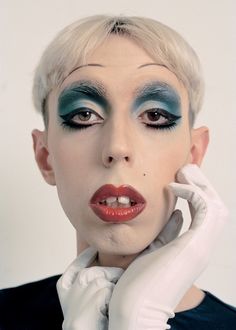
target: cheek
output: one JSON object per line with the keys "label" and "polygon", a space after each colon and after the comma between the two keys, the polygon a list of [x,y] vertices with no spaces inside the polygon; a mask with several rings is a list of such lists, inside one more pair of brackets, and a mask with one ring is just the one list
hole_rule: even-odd
{"label": "cheek", "polygon": [[175,181],[176,174],[181,167],[188,163],[190,151],[190,140],[186,134],[180,135],[161,143],[156,142],[155,147],[152,153],[146,153],[146,165],[148,168],[146,179],[150,182],[149,186],[150,208],[150,212],[155,212],[155,214],[159,214],[159,224],[164,224],[171,214],[174,208],[176,200],[173,194],[168,188],[168,183]]}
{"label": "cheek", "polygon": [[52,151],[51,156],[55,176],[58,195],[65,213],[71,219],[77,211],[77,207],[83,201],[84,193],[88,191],[89,176],[91,164],[93,164],[93,154],[86,144],[86,142],[82,144],[78,140],[72,141],[71,139],[63,138],[52,139],[50,147]]}
{"label": "cheek", "polygon": [[188,162],[190,153],[190,139],[189,134],[180,132],[178,135],[169,136],[165,141],[158,141],[153,145],[152,152],[147,152],[145,156],[146,162],[150,170],[154,180],[159,182],[161,186],[165,185],[174,180],[177,172],[180,168]]}

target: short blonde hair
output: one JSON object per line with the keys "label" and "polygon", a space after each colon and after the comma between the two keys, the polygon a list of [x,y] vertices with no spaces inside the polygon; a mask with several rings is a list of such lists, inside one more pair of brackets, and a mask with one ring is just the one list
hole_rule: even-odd
{"label": "short blonde hair", "polygon": [[130,38],[143,48],[158,63],[164,66],[176,75],[178,79],[182,82],[188,92],[190,121],[192,126],[194,120],[201,107],[204,93],[204,85],[201,67],[198,57],[190,45],[175,31],[169,27],[153,19],[141,17],[95,15],[77,21],[63,29],[49,45],[44,52],[36,69],[33,86],[33,99],[36,109],[43,114],[45,124],[47,127],[47,120],[46,103],[49,92],[62,83],[62,82],[76,66],[86,64],[86,59],[89,53],[93,51],[107,39],[112,34],[122,35]]}

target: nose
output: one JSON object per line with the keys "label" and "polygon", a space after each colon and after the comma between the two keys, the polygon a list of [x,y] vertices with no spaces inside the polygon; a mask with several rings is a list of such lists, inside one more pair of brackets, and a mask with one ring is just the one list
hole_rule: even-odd
{"label": "nose", "polygon": [[124,166],[131,166],[133,161],[133,155],[132,140],[131,133],[126,125],[121,123],[120,125],[112,125],[109,127],[107,127],[107,131],[104,137],[105,142],[103,144],[102,157],[102,161],[105,167],[109,168],[119,163],[123,163]]}

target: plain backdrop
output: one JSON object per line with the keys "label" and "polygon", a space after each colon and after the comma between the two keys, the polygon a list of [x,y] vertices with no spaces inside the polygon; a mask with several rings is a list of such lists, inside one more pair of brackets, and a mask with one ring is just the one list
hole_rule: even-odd
{"label": "plain backdrop", "polygon": [[[159,20],[177,30],[189,41],[200,57],[205,74],[206,86],[206,93],[204,105],[196,126],[204,124],[210,127],[211,141],[203,166],[203,170],[230,209],[230,221],[219,242],[209,266],[196,283],[201,287],[210,291],[229,303],[236,305],[236,288],[235,284],[236,272],[235,252],[236,230],[235,172],[236,168],[235,144],[236,118],[235,102],[236,92],[236,37],[236,14],[235,1],[199,0],[160,0],[131,1],[123,0],[116,1],[44,0],[39,1],[25,0],[0,0],[0,158],[0,287],[13,286],[63,272],[76,254],[75,233],[59,204],[55,187],[51,187],[44,182],[36,166],[32,150],[31,132],[33,128],[43,129],[41,117],[34,110],[31,99],[31,89],[34,69],[44,48],[61,28],[79,18],[94,14],[113,14],[142,15]],[[186,207],[180,203],[180,207]]]}

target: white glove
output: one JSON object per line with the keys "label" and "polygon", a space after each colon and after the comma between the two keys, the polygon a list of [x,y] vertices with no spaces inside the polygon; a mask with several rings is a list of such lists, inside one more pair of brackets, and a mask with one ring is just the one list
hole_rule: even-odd
{"label": "white glove", "polygon": [[[94,249],[88,248],[79,255],[68,268],[59,280],[57,284],[57,289],[64,316],[63,329],[66,330],[101,330],[108,330],[108,306],[114,286],[124,271],[124,269],[112,267],[97,267],[85,268],[93,262],[97,253]],[[147,253],[166,244],[178,236],[182,226],[182,215],[180,211],[176,210],[163,230],[157,238],[143,253]]]}
{"label": "white glove", "polygon": [[120,278],[115,287],[109,306],[109,330],[145,330],[149,329],[162,330],[170,328],[167,322],[170,317],[174,317],[174,310],[184,295],[206,266],[209,260],[210,255],[225,224],[228,213],[224,205],[214,190],[196,165],[188,164],[179,173],[177,177],[180,183],[171,183],[170,186],[177,197],[183,198],[189,201],[192,215],[192,222],[188,231],[168,244],[157,250],[148,254],[143,255],[135,259]]}
{"label": "white glove", "polygon": [[72,263],[58,281],[57,284],[57,289],[59,298],[63,312],[64,317],[64,321],[62,326],[63,330],[108,330],[108,324],[107,315],[108,313],[108,304],[110,300],[112,292],[116,282],[123,272],[123,269],[114,267],[93,267],[87,268],[96,257],[97,253],[94,249],[90,247],[82,252]]}

